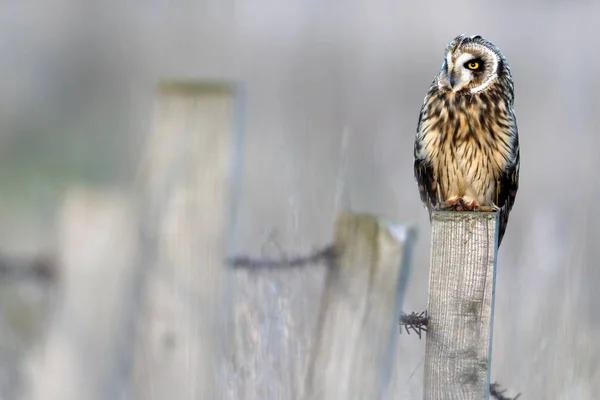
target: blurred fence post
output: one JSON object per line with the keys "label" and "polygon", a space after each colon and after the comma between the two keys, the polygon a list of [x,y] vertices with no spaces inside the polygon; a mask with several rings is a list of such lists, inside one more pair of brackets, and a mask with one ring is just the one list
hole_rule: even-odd
{"label": "blurred fence post", "polygon": [[30,391],[28,398],[43,400],[50,399],[73,400],[97,400],[121,398],[128,384],[127,374],[123,374],[123,346],[126,341],[124,328],[134,316],[129,313],[131,309],[125,306],[135,283],[134,253],[135,243],[135,227],[132,197],[120,190],[81,188],[73,188],[67,192],[59,216],[59,296],[56,311],[51,321],[46,342],[42,348],[32,356]]}
{"label": "blurred fence post", "polygon": [[214,400],[223,395],[225,374],[228,308],[226,292],[229,271],[224,263],[227,219],[230,213],[229,186],[232,180],[232,159],[235,146],[233,116],[234,90],[227,84],[174,82],[162,84],[158,89],[152,132],[148,139],[138,181],[141,193],[140,262],[144,269],[134,365],[134,398],[143,399]]}
{"label": "blurred fence post", "polygon": [[424,400],[478,399],[489,399],[495,276],[497,245],[498,213],[468,212],[433,212],[432,218],[431,258],[428,313],[430,317],[427,336],[424,381]]}
{"label": "blurred fence post", "polygon": [[398,334],[398,320],[409,271],[409,260],[415,234],[412,228],[400,225],[394,225],[372,216],[344,213],[339,216],[336,223],[335,244],[336,258],[330,263],[322,300],[317,333],[309,362],[306,387],[306,399],[376,399],[382,397],[390,378],[395,340]]}

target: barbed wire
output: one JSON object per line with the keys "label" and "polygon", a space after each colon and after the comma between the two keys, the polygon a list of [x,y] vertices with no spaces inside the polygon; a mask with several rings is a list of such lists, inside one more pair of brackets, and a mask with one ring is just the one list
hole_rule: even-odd
{"label": "barbed wire", "polygon": [[[408,314],[402,312],[399,320],[400,330],[400,335],[402,332],[403,327],[409,335],[411,330],[417,334],[420,340],[422,337],[422,332],[428,332],[429,317],[426,310],[419,313],[415,312]],[[505,396],[506,390],[502,390],[499,383],[495,382],[495,383],[490,384],[490,395],[496,400],[516,400],[520,397],[521,393],[517,394],[517,396],[512,398]]]}
{"label": "barbed wire", "polygon": [[303,267],[319,263],[325,261],[331,261],[336,257],[335,246],[332,244],[321,249],[314,251],[307,255],[290,257],[283,255],[281,259],[255,259],[245,256],[238,256],[229,259],[229,264],[236,268],[261,269],[286,268],[292,268]]}
{"label": "barbed wire", "polygon": [[34,279],[46,282],[55,281],[58,271],[56,258],[51,254],[42,254],[31,257],[26,257],[20,258],[4,254],[0,254],[0,280],[21,280]]}
{"label": "barbed wire", "polygon": [[490,394],[494,399],[499,400],[517,400],[521,395],[521,393],[519,393],[514,397],[508,397],[504,396],[505,391],[507,390],[502,390],[501,391],[500,386],[497,382],[493,382],[495,383],[490,384]]}
{"label": "barbed wire", "polygon": [[400,335],[402,332],[402,327],[404,327],[408,335],[410,335],[410,330],[414,331],[418,336],[420,340],[422,336],[422,332],[428,332],[428,326],[429,318],[427,314],[427,310],[420,313],[412,312],[409,314],[402,312],[399,322],[400,328]]}
{"label": "barbed wire", "polygon": [[[284,253],[280,259],[269,259],[251,258],[247,256],[238,256],[229,259],[228,263],[235,268],[258,269],[293,268],[310,266],[322,262],[327,262],[333,260],[336,256],[335,245],[331,244],[318,250],[312,252],[307,255],[302,255],[290,257],[286,257]],[[428,332],[429,317],[426,310],[420,313],[412,312],[408,314],[402,312],[399,321],[400,329],[399,331],[401,335],[403,327],[409,336],[411,330],[421,339],[424,332]],[[520,397],[520,393],[515,397],[511,398],[504,395],[507,390],[502,390],[496,381],[490,385],[490,395],[496,400],[516,400]]]}

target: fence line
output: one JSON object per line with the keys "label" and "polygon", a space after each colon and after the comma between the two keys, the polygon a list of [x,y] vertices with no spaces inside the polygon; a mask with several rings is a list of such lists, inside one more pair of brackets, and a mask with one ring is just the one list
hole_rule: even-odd
{"label": "fence line", "polygon": [[[234,134],[235,92],[227,84],[175,83],[159,86],[154,119],[139,172],[135,194],[118,190],[74,188],[67,193],[60,220],[61,299],[44,348],[34,362],[31,398],[90,399],[118,398],[147,399],[246,399],[263,398],[342,399],[382,398],[390,381],[399,317],[409,274],[410,257],[416,232],[410,226],[393,224],[372,214],[341,213],[336,220],[333,243],[310,255],[272,260],[256,260],[238,256],[225,263],[231,211],[233,150],[241,139]],[[404,315],[401,323],[418,333],[427,332],[424,399],[482,398],[503,396],[496,385],[489,385],[490,351],[495,274],[497,214],[491,213],[453,213],[433,213],[432,258],[428,315]],[[253,275],[288,267],[297,268],[314,264],[325,264],[326,274],[321,300],[304,315],[285,316],[282,345],[265,344],[256,352],[257,343],[271,334],[259,331],[275,313],[291,314],[292,308],[285,304],[287,293],[265,292]],[[248,310],[257,300],[268,300],[273,309]],[[276,359],[283,369],[267,376],[266,366]],[[303,286],[299,288],[305,303],[316,289]],[[304,346],[294,344],[305,339],[293,329],[303,329],[311,333]]]}

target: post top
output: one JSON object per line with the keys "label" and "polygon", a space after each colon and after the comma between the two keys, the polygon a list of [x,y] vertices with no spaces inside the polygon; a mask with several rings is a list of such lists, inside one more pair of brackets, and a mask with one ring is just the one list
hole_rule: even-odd
{"label": "post top", "polygon": [[233,83],[225,81],[209,80],[163,80],[158,83],[157,88],[157,92],[163,94],[191,95],[208,94],[233,94],[235,91],[235,86]]}
{"label": "post top", "polygon": [[433,211],[431,215],[431,220],[442,221],[453,221],[476,220],[493,220],[497,219],[500,213],[498,212],[485,212],[463,211]]}

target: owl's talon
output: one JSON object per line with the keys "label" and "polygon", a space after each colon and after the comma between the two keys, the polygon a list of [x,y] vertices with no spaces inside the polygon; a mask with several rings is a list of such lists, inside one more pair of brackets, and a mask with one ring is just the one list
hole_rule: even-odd
{"label": "owl's talon", "polygon": [[490,207],[486,206],[481,206],[477,200],[465,200],[461,197],[455,197],[449,199],[444,202],[437,205],[436,210],[443,211],[467,211],[486,212],[490,212],[494,210]]}
{"label": "owl's talon", "polygon": [[455,202],[451,201],[446,201],[444,202],[438,203],[435,208],[436,211],[447,211],[456,210],[457,205]]}
{"label": "owl's talon", "polygon": [[462,198],[460,197],[454,197],[448,199],[442,203],[441,202],[439,210],[448,211],[452,210],[455,211],[460,211],[462,210],[464,206],[464,202]]}
{"label": "owl's talon", "polygon": [[465,204],[462,198],[459,198],[456,204],[455,205],[455,210],[458,211],[463,211],[465,206]]}
{"label": "owl's talon", "polygon": [[476,200],[471,200],[473,201],[468,201],[464,202],[461,211],[477,211],[480,207],[480,205],[478,201]]}
{"label": "owl's talon", "polygon": [[495,206],[481,206],[476,210],[473,211],[486,212],[497,212],[500,210],[499,207]]}

